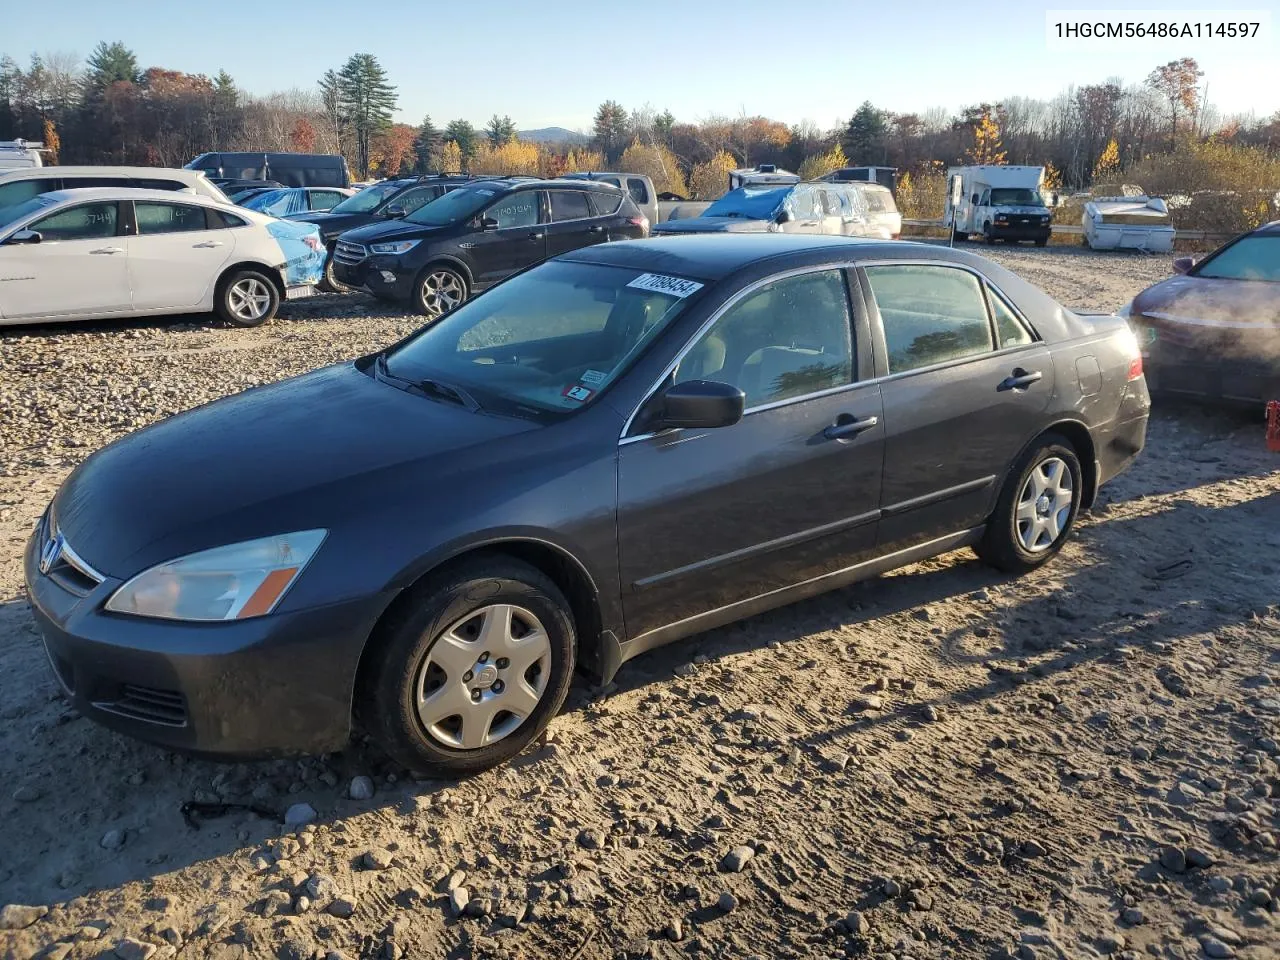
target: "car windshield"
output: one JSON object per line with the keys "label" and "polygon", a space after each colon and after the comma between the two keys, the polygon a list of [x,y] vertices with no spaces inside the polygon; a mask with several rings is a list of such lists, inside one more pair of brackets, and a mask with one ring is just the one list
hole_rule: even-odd
{"label": "car windshield", "polygon": [[0,228],[16,222],[37,211],[56,202],[45,196],[38,196],[15,205],[0,207]]}
{"label": "car windshield", "polygon": [[1246,237],[1225,248],[1202,263],[1192,271],[1194,276],[1206,278],[1280,282],[1280,235],[1271,234]]}
{"label": "car windshield", "polygon": [[291,195],[288,190],[267,190],[244,199],[241,205],[248,209],[272,215],[280,215],[288,210]]}
{"label": "car windshield", "polygon": [[495,189],[474,187],[454,190],[421,207],[405,218],[406,221],[430,226],[446,226],[468,219],[478,213],[483,206],[497,194]]}
{"label": "car windshield", "polygon": [[703,283],[681,277],[603,265],[551,260],[509,280],[455,309],[408,341],[386,353],[385,374],[398,381],[423,387],[432,397],[448,393],[472,397],[482,410],[547,422],[586,406],[612,383],[657,336],[705,289]]}
{"label": "car windshield", "polygon": [[792,189],[789,185],[785,187],[746,187],[733,190],[711,204],[701,216],[707,217],[734,217],[761,220],[771,219]]}
{"label": "car windshield", "polygon": [[1044,201],[1038,190],[1026,188],[1000,188],[991,190],[990,201],[992,205],[1018,205],[1045,206]]}
{"label": "car windshield", "polygon": [[329,212],[336,213],[363,213],[371,211],[390,196],[402,190],[406,186],[405,182],[385,182],[368,187],[332,207]]}

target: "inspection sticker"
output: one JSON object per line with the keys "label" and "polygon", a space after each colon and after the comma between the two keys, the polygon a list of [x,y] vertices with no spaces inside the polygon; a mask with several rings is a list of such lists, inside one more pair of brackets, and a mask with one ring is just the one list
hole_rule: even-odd
{"label": "inspection sticker", "polygon": [[646,273],[634,279],[626,285],[629,287],[667,294],[682,299],[688,297],[702,288],[703,284],[692,280],[671,276]]}
{"label": "inspection sticker", "polygon": [[582,383],[588,384],[594,386],[598,385],[606,379],[607,373],[590,369],[583,372],[579,378]]}
{"label": "inspection sticker", "polygon": [[586,387],[579,385],[571,385],[562,390],[562,396],[580,402],[584,402],[592,396],[594,391]]}

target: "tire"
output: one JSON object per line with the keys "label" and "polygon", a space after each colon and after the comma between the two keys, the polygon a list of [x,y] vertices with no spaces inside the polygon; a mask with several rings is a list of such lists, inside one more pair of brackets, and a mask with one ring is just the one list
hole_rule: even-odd
{"label": "tire", "polygon": [[334,273],[333,262],[333,251],[331,248],[327,253],[322,281],[322,286],[331,292],[338,293],[349,293],[353,288],[337,280]]}
{"label": "tire", "polygon": [[437,319],[465,301],[469,294],[467,282],[464,276],[456,270],[440,264],[428,264],[415,279],[412,297],[413,305],[418,312],[432,320]]}
{"label": "tire", "polygon": [[1048,242],[1048,238],[1038,238],[1034,240],[1034,242],[1036,247],[1046,247]]}
{"label": "tire", "polygon": [[968,237],[967,233],[961,231],[953,230],[952,235],[953,242],[958,242],[967,241]]}
{"label": "tire", "polygon": [[262,325],[274,317],[279,307],[280,295],[275,283],[265,273],[251,269],[241,269],[226,275],[219,283],[215,293],[215,313],[225,324],[241,327],[254,327]]}
{"label": "tire", "polygon": [[[406,606],[387,623],[362,671],[355,704],[360,724],[392,757],[416,773],[449,778],[473,774],[511,760],[543,731],[564,703],[573,677],[576,642],[574,624],[568,603],[553,582],[536,568],[509,558],[480,558],[447,569],[415,588]],[[418,709],[418,689],[424,690],[426,708]],[[523,673],[516,674],[526,659],[537,657]],[[495,629],[493,639],[485,640],[484,630]]]}
{"label": "tire", "polygon": [[992,234],[990,225],[989,223],[984,225],[983,234],[983,238],[985,243],[990,246],[995,244],[996,239]]}
{"label": "tire", "polygon": [[[1078,515],[1082,490],[1082,471],[1077,454],[1068,439],[1054,433],[1047,433],[1020,457],[1007,478],[982,540],[974,549],[983,561],[1007,573],[1022,574],[1041,566],[1057,554],[1069,535]],[[1056,485],[1043,493],[1051,498],[1047,504],[1037,493],[1046,479]],[[1061,481],[1064,475],[1070,481],[1070,490],[1064,490]],[[1056,463],[1064,473],[1055,473],[1052,465]]]}

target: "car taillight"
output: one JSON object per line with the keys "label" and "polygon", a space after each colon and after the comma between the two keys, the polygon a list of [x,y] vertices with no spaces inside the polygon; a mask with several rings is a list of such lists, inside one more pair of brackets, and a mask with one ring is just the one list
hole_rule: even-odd
{"label": "car taillight", "polygon": [[650,225],[647,217],[640,215],[641,216],[632,217],[628,219],[629,224],[640,228],[646,231],[649,229]]}
{"label": "car taillight", "polygon": [[1143,359],[1140,354],[1130,360],[1128,375],[1128,380],[1131,381],[1138,379],[1144,376]]}

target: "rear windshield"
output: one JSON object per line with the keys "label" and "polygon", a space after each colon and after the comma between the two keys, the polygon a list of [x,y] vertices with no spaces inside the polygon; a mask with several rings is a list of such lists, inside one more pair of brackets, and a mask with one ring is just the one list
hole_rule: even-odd
{"label": "rear windshield", "polygon": [[1195,277],[1280,282],[1280,235],[1259,235],[1241,239],[1200,264],[1192,273]]}
{"label": "rear windshield", "polygon": [[387,355],[386,373],[404,383],[413,384],[428,380],[466,391],[484,410],[543,421],[576,411],[595,400],[704,289],[702,283],[685,278],[605,265],[549,261],[509,280],[467,302]]}

